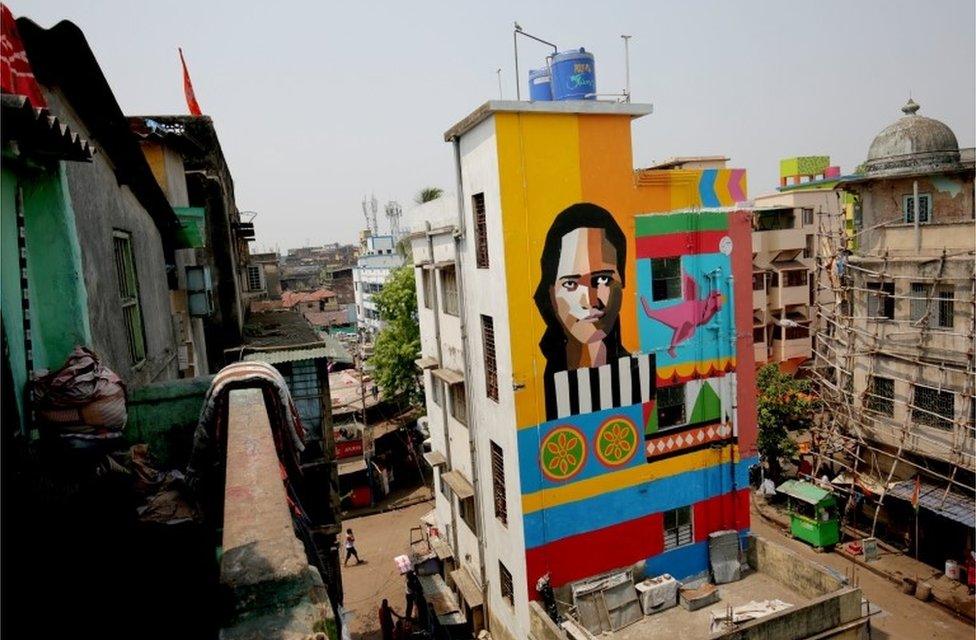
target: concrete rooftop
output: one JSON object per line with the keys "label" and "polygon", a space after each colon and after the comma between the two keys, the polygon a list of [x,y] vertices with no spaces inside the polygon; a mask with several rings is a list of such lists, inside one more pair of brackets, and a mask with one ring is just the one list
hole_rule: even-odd
{"label": "concrete rooftop", "polygon": [[618,115],[636,118],[653,113],[653,104],[632,103],[591,100],[542,101],[535,102],[520,101],[490,100],[480,106],[445,132],[444,139],[449,142],[454,138],[462,136],[487,118],[496,113],[514,112],[519,113],[559,114]]}

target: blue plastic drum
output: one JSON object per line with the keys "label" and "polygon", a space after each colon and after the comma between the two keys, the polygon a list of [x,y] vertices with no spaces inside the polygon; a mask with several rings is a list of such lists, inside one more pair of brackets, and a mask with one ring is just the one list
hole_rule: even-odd
{"label": "blue plastic drum", "polygon": [[542,68],[540,69],[532,69],[528,71],[529,90],[530,100],[535,101],[553,101],[551,86],[549,68]]}
{"label": "blue plastic drum", "polygon": [[593,54],[582,48],[558,53],[552,58],[551,69],[551,82],[553,99],[558,101],[563,100],[572,100],[595,99],[596,90],[595,73],[595,62]]}

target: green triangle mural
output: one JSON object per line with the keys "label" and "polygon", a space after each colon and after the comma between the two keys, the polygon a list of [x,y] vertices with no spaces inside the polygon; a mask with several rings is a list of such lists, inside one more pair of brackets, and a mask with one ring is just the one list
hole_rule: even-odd
{"label": "green triangle mural", "polygon": [[701,387],[689,420],[689,424],[697,424],[719,420],[721,416],[721,400],[708,381],[702,381]]}

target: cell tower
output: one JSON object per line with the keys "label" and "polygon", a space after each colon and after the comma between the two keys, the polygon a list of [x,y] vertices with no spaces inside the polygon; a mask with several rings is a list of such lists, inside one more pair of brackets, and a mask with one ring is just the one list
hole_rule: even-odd
{"label": "cell tower", "polygon": [[385,214],[389,221],[390,228],[390,232],[395,243],[400,237],[400,219],[402,216],[402,207],[396,200],[390,200],[385,207]]}
{"label": "cell tower", "polygon": [[377,214],[378,212],[378,201],[373,194],[368,201],[365,195],[362,201],[362,208],[367,225],[367,228],[373,236],[378,234]]}

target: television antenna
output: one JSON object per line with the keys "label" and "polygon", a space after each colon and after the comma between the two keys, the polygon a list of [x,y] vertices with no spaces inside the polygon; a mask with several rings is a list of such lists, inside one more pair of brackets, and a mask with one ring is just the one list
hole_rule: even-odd
{"label": "television antenna", "polygon": [[390,200],[385,207],[385,214],[389,221],[390,230],[394,243],[400,238],[400,219],[402,216],[402,207],[396,200]]}

